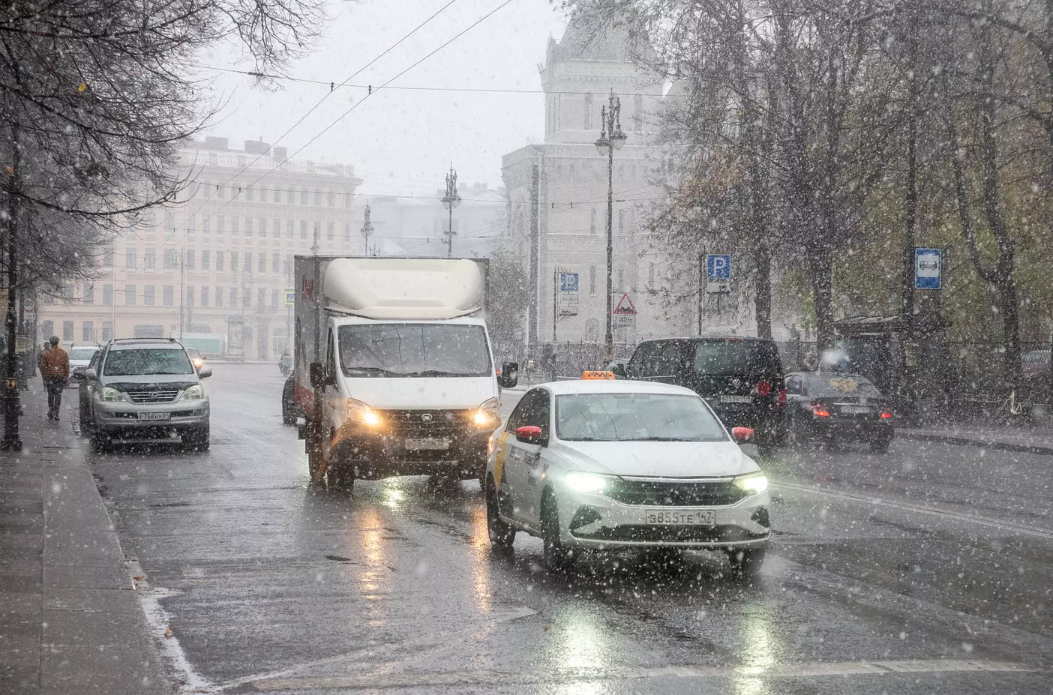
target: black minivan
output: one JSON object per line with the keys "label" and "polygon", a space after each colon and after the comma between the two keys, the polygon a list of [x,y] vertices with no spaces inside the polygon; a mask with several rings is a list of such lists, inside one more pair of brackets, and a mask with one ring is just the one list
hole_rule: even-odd
{"label": "black minivan", "polygon": [[682,386],[693,390],[705,399],[729,429],[740,426],[753,428],[756,433],[758,447],[770,449],[783,444],[786,436],[785,410],[786,398],[783,369],[776,345],[772,340],[744,337],[698,337],[661,339],[643,342],[638,345],[626,368],[628,378],[660,382]]}

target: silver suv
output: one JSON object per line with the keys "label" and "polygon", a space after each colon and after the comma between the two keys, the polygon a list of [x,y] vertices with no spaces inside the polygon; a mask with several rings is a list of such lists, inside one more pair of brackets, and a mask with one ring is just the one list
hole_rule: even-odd
{"label": "silver suv", "polygon": [[178,437],[185,446],[203,450],[209,447],[210,432],[209,427],[210,405],[202,380],[211,375],[211,367],[205,365],[196,370],[184,346],[172,339],[119,339],[110,341],[103,349],[96,368],[84,370],[84,378],[89,381],[91,394],[86,430],[95,450],[103,450],[115,439],[130,441],[173,441]]}

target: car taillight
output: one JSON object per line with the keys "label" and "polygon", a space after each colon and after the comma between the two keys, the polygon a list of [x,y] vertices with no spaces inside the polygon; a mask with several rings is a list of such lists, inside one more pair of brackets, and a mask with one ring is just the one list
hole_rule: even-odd
{"label": "car taillight", "polygon": [[785,406],[787,403],[787,393],[785,389],[780,389],[778,393],[778,406]]}
{"label": "car taillight", "polygon": [[772,387],[770,381],[762,380],[757,383],[755,388],[757,395],[762,396],[767,396],[771,394]]}
{"label": "car taillight", "polygon": [[811,409],[814,416],[819,417],[830,417],[830,413],[827,409],[826,405],[820,402],[813,402],[811,405]]}
{"label": "car taillight", "polygon": [[888,411],[885,411],[880,414],[880,418],[883,419],[890,419],[893,417],[893,413]]}

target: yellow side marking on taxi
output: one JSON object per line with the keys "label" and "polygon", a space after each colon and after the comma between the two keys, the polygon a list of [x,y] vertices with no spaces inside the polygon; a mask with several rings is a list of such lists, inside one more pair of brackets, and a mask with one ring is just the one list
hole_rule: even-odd
{"label": "yellow side marking on taxi", "polygon": [[497,450],[495,456],[495,467],[494,471],[495,483],[495,487],[500,488],[502,478],[506,452],[506,441],[509,435],[506,430],[499,438],[497,444]]}

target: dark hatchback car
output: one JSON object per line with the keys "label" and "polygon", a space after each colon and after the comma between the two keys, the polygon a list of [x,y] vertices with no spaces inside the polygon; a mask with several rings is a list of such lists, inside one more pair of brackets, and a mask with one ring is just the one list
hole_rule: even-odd
{"label": "dark hatchback car", "polygon": [[787,396],[789,404],[788,417],[789,436],[794,445],[813,441],[832,444],[848,441],[867,442],[873,452],[886,453],[894,436],[893,413],[889,402],[874,384],[859,374],[831,372],[792,373],[786,376]]}
{"label": "dark hatchback car", "polygon": [[689,388],[704,398],[728,428],[749,427],[756,431],[758,447],[769,450],[784,443],[786,434],[784,413],[786,394],[784,388],[783,369],[776,345],[772,340],[741,337],[699,337],[692,338],[661,339],[639,343],[627,367],[628,378],[661,382]]}

